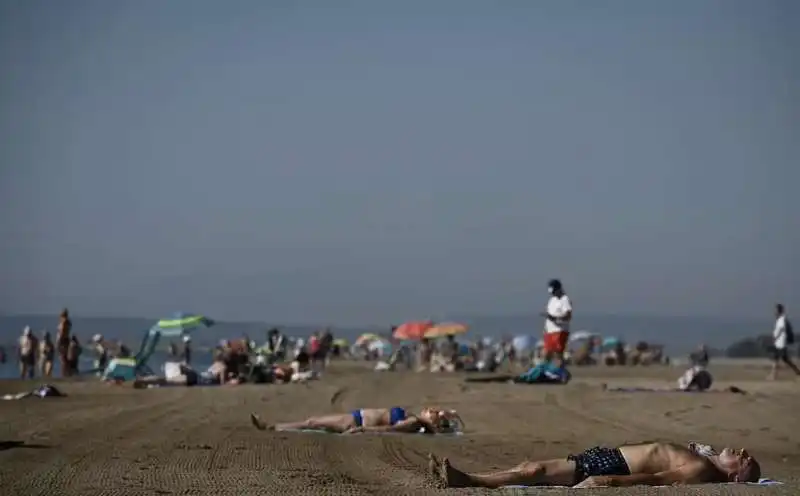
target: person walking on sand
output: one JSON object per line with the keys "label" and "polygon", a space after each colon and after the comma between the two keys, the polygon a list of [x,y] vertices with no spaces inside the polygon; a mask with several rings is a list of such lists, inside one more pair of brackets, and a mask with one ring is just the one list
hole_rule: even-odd
{"label": "person walking on sand", "polygon": [[56,344],[59,356],[62,378],[71,375],[68,362],[67,355],[71,340],[71,335],[72,323],[69,317],[69,312],[67,308],[64,308],[60,315],[57,331],[57,337]]}
{"label": "person walking on sand", "polygon": [[547,304],[546,311],[541,314],[545,319],[543,342],[546,361],[552,362],[558,366],[563,365],[564,355],[569,337],[569,328],[572,317],[572,307],[571,300],[564,291],[562,283],[557,279],[551,279],[548,284],[548,291],[551,295]]}
{"label": "person walking on sand", "polygon": [[627,487],[641,485],[653,486],[712,483],[735,483],[758,482],[761,476],[760,465],[745,449],[724,448],[720,453],[707,445],[691,443],[687,446],[658,442],[621,446],[617,448],[594,447],[577,454],[558,459],[535,462],[524,462],[509,470],[479,474],[470,474],[454,468],[447,458],[440,460],[433,455],[429,454],[429,468],[431,475],[442,481],[446,487],[462,488],[469,487],[497,488],[514,485],[535,486],[607,487]]}
{"label": "person walking on sand", "polygon": [[796,375],[800,375],[800,370],[794,363],[789,356],[788,347],[794,343],[794,335],[792,327],[783,305],[779,303],[775,305],[776,313],[776,319],[773,334],[773,360],[771,372],[767,379],[774,380],[777,378],[778,370],[780,362],[784,362],[788,367],[794,371]]}

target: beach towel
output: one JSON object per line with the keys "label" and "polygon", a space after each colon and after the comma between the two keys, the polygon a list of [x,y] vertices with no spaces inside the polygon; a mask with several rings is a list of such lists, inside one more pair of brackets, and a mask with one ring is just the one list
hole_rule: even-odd
{"label": "beach towel", "polygon": [[45,384],[27,392],[12,394],[7,394],[1,397],[4,400],[17,400],[30,397],[44,398],[57,397],[65,397],[66,395],[53,386],[48,384]]}
{"label": "beach towel", "polygon": [[504,383],[527,384],[545,384],[562,385],[568,383],[572,376],[565,367],[556,367],[548,363],[542,363],[531,368],[524,373],[517,376],[508,375],[483,377],[467,377],[464,382],[477,383]]}
{"label": "beach towel", "polygon": [[604,390],[610,392],[625,392],[629,393],[636,392],[661,393],[695,393],[699,394],[718,393],[748,394],[747,392],[735,386],[731,386],[724,389],[709,389],[705,390],[691,389],[667,388],[656,388],[634,387],[620,387],[614,388],[604,387]]}
{"label": "beach towel", "polygon": [[[766,478],[761,478],[758,482],[754,482],[744,483],[743,484],[751,485],[766,486],[783,485],[782,482]],[[525,489],[530,487],[541,488],[572,488],[569,486],[535,486],[513,485],[506,486],[502,486],[503,489]],[[743,483],[727,483],[726,485],[732,485],[741,484]],[[673,487],[671,486],[653,486],[656,487]]]}
{"label": "beach towel", "polygon": [[[339,433],[320,429],[282,429],[275,432],[295,432],[304,433],[323,434],[344,435],[349,436],[354,434]],[[456,430],[451,432],[437,433],[431,434],[438,436],[462,436],[464,431]],[[370,432],[366,433],[360,433],[355,435],[369,434],[388,435],[408,435],[408,433],[390,432]],[[424,432],[421,428],[419,434],[424,434]]]}
{"label": "beach towel", "polygon": [[565,367],[557,367],[547,362],[543,362],[533,367],[513,380],[515,383],[532,384],[567,384],[571,378],[571,375]]}

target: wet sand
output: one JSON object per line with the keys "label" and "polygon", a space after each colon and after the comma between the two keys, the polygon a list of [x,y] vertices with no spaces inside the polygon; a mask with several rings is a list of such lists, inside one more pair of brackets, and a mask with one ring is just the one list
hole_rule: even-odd
{"label": "wet sand", "polygon": [[[673,368],[573,368],[575,379],[567,386],[525,386],[501,384],[464,384],[464,374],[372,373],[359,364],[335,363],[324,380],[304,385],[174,388],[139,390],[89,381],[57,383],[70,397],[0,402],[0,441],[20,441],[23,445],[4,444],[0,450],[0,494],[120,495],[421,494],[567,494],[762,494],[787,495],[800,493],[800,438],[796,421],[800,400],[800,382],[790,378],[772,383],[764,381],[767,368],[728,365],[712,368],[718,387],[735,384],[751,394],[605,393],[600,386],[671,386],[681,371]],[[441,489],[427,475],[427,452],[449,457],[454,466],[469,470],[490,470],[514,465],[523,460],[560,457],[596,444],[611,445],[651,440],[699,441],[720,446],[746,447],[760,459],[765,476],[787,482],[782,487],[756,487],[739,485],[585,490],[541,489],[489,491]],[[431,404],[457,408],[467,424],[467,434],[460,437],[377,435],[340,436],[320,434],[260,432],[252,428],[247,415],[253,410],[270,422],[300,420],[307,416],[374,406],[405,406],[412,409]],[[32,386],[18,381],[1,381],[0,394],[24,390]]]}

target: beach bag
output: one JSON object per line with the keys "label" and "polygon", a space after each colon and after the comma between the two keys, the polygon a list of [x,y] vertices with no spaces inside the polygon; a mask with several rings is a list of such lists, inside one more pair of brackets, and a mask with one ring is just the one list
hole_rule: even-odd
{"label": "beach bag", "polygon": [[785,325],[786,341],[787,345],[791,345],[795,343],[795,337],[791,323],[787,317],[785,320]]}
{"label": "beach bag", "polygon": [[571,379],[571,375],[565,367],[556,367],[548,362],[544,362],[533,367],[526,372],[517,377],[514,381],[516,383],[539,384],[566,384]]}
{"label": "beach bag", "polygon": [[693,366],[686,370],[684,374],[678,379],[678,389],[684,391],[704,391],[709,390],[713,382],[713,378],[711,374],[701,366]]}

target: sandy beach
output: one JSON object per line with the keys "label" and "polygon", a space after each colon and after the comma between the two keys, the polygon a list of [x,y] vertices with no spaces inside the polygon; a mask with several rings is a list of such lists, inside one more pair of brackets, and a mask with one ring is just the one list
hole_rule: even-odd
{"label": "sandy beach", "polygon": [[[5,445],[0,454],[0,494],[127,495],[410,494],[481,494],[493,491],[441,489],[426,474],[428,451],[450,458],[455,466],[470,470],[488,470],[514,465],[523,460],[561,457],[599,443],[608,445],[652,440],[699,441],[720,446],[746,447],[760,460],[765,476],[785,482],[783,486],[764,487],[736,485],[654,488],[575,490],[587,494],[796,494],[800,485],[800,440],[797,435],[798,383],[791,379],[769,383],[763,380],[768,369],[759,366],[721,365],[711,367],[716,379],[715,388],[735,384],[750,394],[615,393],[602,391],[603,382],[613,386],[669,386],[680,373],[672,367],[574,369],[574,381],[566,386],[538,386],[467,384],[463,374],[372,373],[361,364],[335,363],[323,380],[304,385],[174,388],[141,390],[89,381],[57,383],[70,397],[0,401],[0,441],[20,441],[24,445]],[[311,415],[375,406],[405,406],[412,409],[431,404],[457,408],[466,422],[467,434],[458,437],[410,435],[337,435],[259,432],[250,425],[247,415],[253,410],[269,421],[298,420]],[[498,490],[496,494],[564,494],[568,490],[534,488],[526,490]],[[33,385],[18,381],[2,381],[0,393],[24,391]]]}

